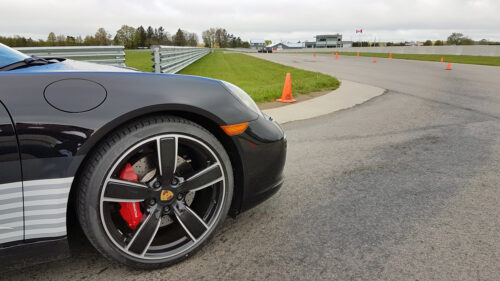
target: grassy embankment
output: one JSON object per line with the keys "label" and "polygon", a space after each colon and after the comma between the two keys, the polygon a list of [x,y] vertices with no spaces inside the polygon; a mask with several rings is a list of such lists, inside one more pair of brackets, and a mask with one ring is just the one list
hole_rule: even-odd
{"label": "grassy embankment", "polygon": [[[307,71],[274,63],[264,60],[242,54],[232,53],[215,52],[206,56],[179,72],[179,74],[183,74],[200,76],[224,80],[232,83],[240,87],[244,90],[257,102],[262,102],[273,101],[281,96],[284,81],[287,72],[291,72],[293,95],[337,89],[340,83],[336,78],[320,73]],[[126,65],[147,72],[152,72],[151,50],[126,50]]]}
{"label": "grassy embankment", "polygon": [[125,57],[126,61],[125,62],[128,67],[132,67],[144,72],[153,72],[152,51],[153,50],[125,50]]}
{"label": "grassy embankment", "polygon": [[184,74],[201,76],[224,80],[232,83],[240,87],[244,90],[257,102],[273,101],[281,96],[286,73],[291,73],[293,95],[337,89],[339,85],[339,81],[335,78],[324,74],[299,69],[271,62],[243,54],[215,52],[194,63],[186,68],[180,71],[179,74]]}

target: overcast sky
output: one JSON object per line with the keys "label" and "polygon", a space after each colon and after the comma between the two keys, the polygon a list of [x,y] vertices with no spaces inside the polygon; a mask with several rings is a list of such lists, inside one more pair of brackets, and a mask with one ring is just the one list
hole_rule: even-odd
{"label": "overcast sky", "polygon": [[93,34],[99,27],[103,27],[114,35],[121,25],[163,27],[172,34],[179,28],[198,33],[210,27],[225,27],[230,33],[240,36],[245,40],[256,39],[266,39],[278,41],[312,40],[315,35],[329,33],[342,33],[345,40],[359,40],[354,30],[363,29],[363,40],[375,41],[404,41],[445,39],[452,32],[461,32],[476,40],[484,39],[500,41],[500,0],[326,0],[322,1],[316,0],[196,0],[190,1],[152,0],[0,0],[0,35],[19,35],[46,39],[49,32],[75,36]]}

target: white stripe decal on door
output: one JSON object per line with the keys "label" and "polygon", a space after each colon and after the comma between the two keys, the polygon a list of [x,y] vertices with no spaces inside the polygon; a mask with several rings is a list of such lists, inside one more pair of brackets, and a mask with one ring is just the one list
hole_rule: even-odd
{"label": "white stripe decal on door", "polygon": [[[0,184],[0,200],[6,200],[10,203],[0,205],[0,221],[5,221],[0,226],[0,244],[10,242],[26,239],[62,236],[66,235],[66,214],[67,210],[66,206],[68,199],[71,186],[73,181],[73,177],[48,179],[9,183],[5,184]],[[24,216],[43,216],[43,219],[31,219],[24,221]],[[57,199],[45,199],[51,197],[44,195],[62,195],[52,197]],[[27,228],[31,226],[36,228],[23,231],[23,228]],[[24,186],[24,203],[21,189]],[[26,209],[23,216],[22,207]]]}

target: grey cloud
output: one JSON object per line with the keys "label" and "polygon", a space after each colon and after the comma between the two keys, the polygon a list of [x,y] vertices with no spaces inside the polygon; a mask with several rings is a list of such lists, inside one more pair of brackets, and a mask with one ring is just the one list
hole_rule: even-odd
{"label": "grey cloud", "polygon": [[363,1],[359,0],[343,1],[332,0],[326,1],[321,0],[303,1],[292,0],[212,1],[178,1],[86,0],[44,0],[0,0],[0,34],[5,35],[17,34],[37,38],[45,38],[51,30],[57,34],[85,35],[94,33],[101,26],[113,33],[123,24],[135,26],[141,25],[164,26],[169,32],[174,32],[178,27],[199,33],[206,28],[220,26],[246,39],[261,38],[276,40],[298,40],[311,39],[315,34],[338,32],[343,33],[346,39],[357,39],[355,29],[364,28],[364,39],[369,40],[377,39],[386,41],[440,39],[445,39],[450,32],[457,31],[462,32],[476,39],[500,40],[500,16],[500,2],[492,0],[415,0],[409,1],[383,0]]}

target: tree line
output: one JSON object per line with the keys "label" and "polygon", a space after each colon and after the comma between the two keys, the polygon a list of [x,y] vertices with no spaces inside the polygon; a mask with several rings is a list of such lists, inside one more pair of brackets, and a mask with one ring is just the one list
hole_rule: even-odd
{"label": "tree line", "polygon": [[426,40],[423,44],[425,46],[430,46],[435,45],[437,46],[444,45],[487,45],[488,41],[485,39],[478,41],[477,42],[468,37],[461,33],[455,33],[455,32],[448,36],[447,41],[437,40],[434,42],[430,40]]}
{"label": "tree line", "polygon": [[[490,41],[484,39],[477,41],[475,41],[461,33],[453,33],[445,40],[437,40],[435,41],[427,40],[422,43],[423,46],[432,46],[455,45],[500,45],[500,42]],[[367,47],[390,46],[407,46],[413,44],[417,44],[413,42],[371,42],[364,41],[362,42],[353,42],[352,45],[354,47]]]}
{"label": "tree line", "polygon": [[[20,36],[0,36],[0,43],[13,47],[30,47],[53,46],[91,46],[122,45],[129,49],[149,47],[153,45],[192,46],[199,46],[199,39],[196,33],[183,30],[179,28],[176,33],[172,35],[161,26],[154,28],[150,25],[145,29],[142,25],[137,28],[123,24],[114,36],[103,28],[99,28],[95,34],[85,36],[57,35],[53,32],[50,32],[46,40],[41,39],[37,40]],[[250,44],[238,37],[228,33],[226,29],[222,28],[211,28],[202,32],[202,39],[205,47],[218,48],[225,48],[230,47],[235,48],[244,47],[249,48]]]}
{"label": "tree line", "polygon": [[222,28],[211,28],[202,32],[202,39],[206,47],[217,48],[250,48],[250,42],[244,41],[239,37],[234,36],[233,34],[229,34],[226,29]]}
{"label": "tree line", "polygon": [[162,27],[154,28],[154,29],[150,26],[145,29],[142,25],[136,28],[124,24],[116,33],[113,42],[116,45],[122,45],[131,49],[135,48],[148,47],[152,45],[163,45],[186,46],[198,46],[198,34],[183,30],[179,28],[175,34],[171,35]]}

